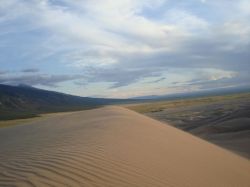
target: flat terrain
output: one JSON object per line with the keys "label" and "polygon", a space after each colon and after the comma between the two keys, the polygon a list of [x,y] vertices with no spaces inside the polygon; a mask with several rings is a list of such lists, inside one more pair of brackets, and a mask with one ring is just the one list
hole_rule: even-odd
{"label": "flat terrain", "polygon": [[121,107],[103,107],[103,108],[52,116],[42,120],[32,122],[28,125],[20,125],[0,129],[0,186],[106,186],[129,186],[154,187],[158,186],[167,187],[182,187],[186,186],[195,187],[237,186],[250,187],[250,161],[189,134],[150,118]]}
{"label": "flat terrain", "polygon": [[206,97],[194,99],[190,99],[169,101],[162,101],[133,105],[128,105],[128,108],[147,115],[161,121],[166,122],[171,125],[200,137],[237,153],[249,159],[250,157],[250,96],[249,92],[244,94],[238,94],[222,96]]}

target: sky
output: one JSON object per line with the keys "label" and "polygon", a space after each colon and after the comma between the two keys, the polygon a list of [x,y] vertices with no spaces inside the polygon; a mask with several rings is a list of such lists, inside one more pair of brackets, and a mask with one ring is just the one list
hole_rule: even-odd
{"label": "sky", "polygon": [[36,87],[80,96],[124,98],[148,95],[163,95],[176,93],[189,92],[250,85],[250,0],[125,0],[0,0],[0,84],[8,84],[13,85],[24,84]]}

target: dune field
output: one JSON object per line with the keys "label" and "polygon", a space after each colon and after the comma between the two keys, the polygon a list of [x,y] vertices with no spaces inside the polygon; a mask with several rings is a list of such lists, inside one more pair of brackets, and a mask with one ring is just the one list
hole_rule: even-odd
{"label": "dune field", "polygon": [[250,93],[236,94],[205,97],[200,97],[187,99],[169,100],[154,101],[146,103],[137,103],[126,105],[122,105],[130,109],[143,114],[160,121],[165,122],[170,125],[187,132],[235,153],[248,159],[250,159]]}
{"label": "dune field", "polygon": [[233,186],[250,187],[250,162],[246,159],[168,125],[121,107],[109,106],[102,108],[51,116],[42,120],[30,122],[29,124],[10,127],[0,129],[0,186],[102,186],[155,187],[159,186],[166,187],[228,187]]}

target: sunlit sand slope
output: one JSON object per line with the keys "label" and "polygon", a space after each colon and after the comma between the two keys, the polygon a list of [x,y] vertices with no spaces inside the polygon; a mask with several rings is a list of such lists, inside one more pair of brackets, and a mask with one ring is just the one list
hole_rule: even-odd
{"label": "sunlit sand slope", "polygon": [[103,108],[56,116],[32,124],[0,129],[0,186],[96,186],[126,186],[155,187],[159,186],[166,187],[183,187],[187,186],[194,187],[211,187],[250,186],[250,165],[249,161],[172,127],[131,111],[118,107],[105,107]]}

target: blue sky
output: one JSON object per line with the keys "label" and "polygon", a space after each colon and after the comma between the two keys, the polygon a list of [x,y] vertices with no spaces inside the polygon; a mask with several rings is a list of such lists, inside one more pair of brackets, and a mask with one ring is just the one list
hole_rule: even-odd
{"label": "blue sky", "polygon": [[156,95],[239,86],[250,86],[250,0],[244,0],[181,0],[177,1],[171,0],[39,0],[1,0],[0,7],[0,83],[13,85],[26,84],[40,88],[58,91],[82,96],[109,97],[123,98],[146,95]]}

